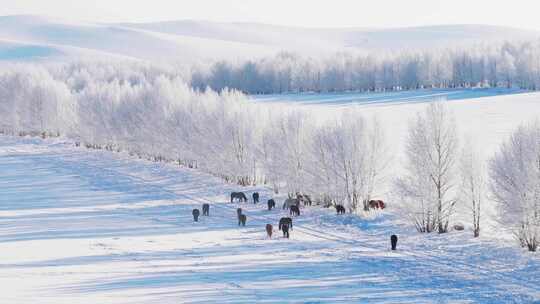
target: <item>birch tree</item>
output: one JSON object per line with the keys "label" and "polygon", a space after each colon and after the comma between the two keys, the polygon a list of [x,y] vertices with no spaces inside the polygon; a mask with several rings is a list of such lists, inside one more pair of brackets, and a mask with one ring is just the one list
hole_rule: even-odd
{"label": "birch tree", "polygon": [[420,232],[431,232],[436,230],[440,233],[447,232],[450,219],[456,201],[456,177],[455,170],[457,154],[458,142],[454,117],[440,101],[428,105],[424,113],[419,113],[414,121],[410,122],[406,148],[406,174],[397,180],[395,184],[399,196],[405,200],[407,204],[406,210]]}
{"label": "birch tree", "polygon": [[537,121],[532,124],[519,127],[501,147],[494,157],[490,160],[489,167],[491,193],[498,204],[499,216],[501,223],[512,231],[517,239],[523,247],[527,247],[531,251],[536,251],[540,242],[540,123]]}
{"label": "birch tree", "polygon": [[461,199],[464,204],[467,205],[471,212],[473,232],[474,237],[478,237],[480,234],[481,206],[484,200],[485,189],[484,168],[472,142],[469,139],[468,144],[464,145],[460,161],[460,168],[461,182],[460,189]]}

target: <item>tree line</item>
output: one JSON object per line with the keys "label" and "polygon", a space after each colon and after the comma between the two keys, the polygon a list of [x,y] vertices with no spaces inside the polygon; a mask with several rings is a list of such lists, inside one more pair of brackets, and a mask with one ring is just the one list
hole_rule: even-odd
{"label": "tree line", "polygon": [[341,52],[328,57],[309,57],[287,52],[282,52],[272,57],[235,63],[224,61],[220,61],[209,65],[194,67],[191,76],[191,85],[203,91],[207,86],[218,92],[225,88],[232,88],[248,94],[267,94],[297,92],[342,92],[353,91],[368,92],[406,90],[428,88],[513,87],[536,91],[540,86],[540,41],[519,42],[471,47],[464,49],[442,49],[416,52],[376,53],[366,53],[358,54]]}

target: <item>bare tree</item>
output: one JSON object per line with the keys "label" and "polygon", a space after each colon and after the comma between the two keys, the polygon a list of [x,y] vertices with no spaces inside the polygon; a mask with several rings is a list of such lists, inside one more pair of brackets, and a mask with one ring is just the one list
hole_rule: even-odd
{"label": "bare tree", "polygon": [[436,102],[429,105],[423,114],[419,113],[415,121],[410,123],[406,149],[406,168],[407,174],[396,181],[396,188],[400,196],[407,201],[407,211],[415,223],[420,232],[430,232],[436,230],[440,233],[447,232],[450,218],[457,200],[455,194],[455,167],[458,144],[456,126],[454,118],[441,102]]}
{"label": "bare tree", "polygon": [[484,169],[472,142],[468,140],[466,145],[464,145],[460,161],[461,184],[460,187],[461,200],[468,205],[471,211],[474,237],[479,237],[480,231],[481,205],[484,199],[485,188]]}

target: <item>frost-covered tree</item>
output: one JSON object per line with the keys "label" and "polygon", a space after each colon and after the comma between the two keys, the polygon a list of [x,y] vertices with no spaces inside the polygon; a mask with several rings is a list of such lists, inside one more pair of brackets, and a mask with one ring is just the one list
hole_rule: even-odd
{"label": "frost-covered tree", "polygon": [[500,219],[504,226],[511,229],[522,246],[527,248],[531,251],[536,251],[540,242],[540,123],[538,122],[519,127],[501,147],[491,160],[489,168],[490,178],[490,187],[493,197],[498,204]]}
{"label": "frost-covered tree", "polygon": [[[98,63],[92,62],[43,67],[22,65],[0,71],[0,132],[5,133],[27,135],[48,134],[65,135],[89,148],[125,151],[137,157],[155,161],[173,162],[192,168],[196,168],[220,177],[229,182],[246,185],[264,182],[271,184],[276,191],[283,189],[293,197],[297,192],[311,193],[338,201],[344,201],[354,209],[365,198],[369,198],[376,190],[384,170],[379,160],[384,153],[382,130],[376,122],[367,122],[357,113],[349,113],[329,126],[324,122],[319,123],[304,111],[291,111],[273,108],[271,113],[263,106],[250,103],[245,95],[238,91],[227,89],[225,82],[237,76],[235,70],[229,70],[232,64],[219,64],[221,91],[191,87],[179,71],[157,68],[137,63]],[[285,62],[279,71],[291,74],[280,80],[287,86],[308,86],[314,83],[320,70],[314,65],[301,71],[310,71],[310,77],[304,78],[291,71],[298,67],[297,57],[282,53],[279,58]],[[241,71],[274,81],[274,76],[264,68],[251,64]],[[340,74],[350,62],[351,57],[343,56]],[[259,87],[260,78],[253,78],[252,88]],[[345,73],[343,77],[350,85],[353,75]],[[323,156],[316,148],[325,148]]]}
{"label": "frost-covered tree", "polygon": [[473,232],[474,237],[478,237],[480,234],[481,206],[484,201],[485,189],[484,167],[472,142],[469,140],[463,147],[460,162],[460,172],[461,180],[460,191],[462,203],[466,205],[471,212]]}
{"label": "frost-covered tree", "polygon": [[406,148],[406,174],[397,180],[395,184],[398,193],[407,203],[405,209],[414,222],[419,232],[430,232],[436,230],[440,233],[447,232],[451,214],[456,203],[456,195],[455,191],[456,181],[455,169],[458,151],[458,141],[455,121],[453,116],[440,101],[428,105],[424,113],[418,113],[417,118],[410,122]]}
{"label": "frost-covered tree", "polygon": [[352,211],[368,210],[365,203],[370,199],[379,185],[384,175],[384,170],[388,159],[385,148],[384,134],[376,120],[370,121],[364,120],[360,114],[353,111],[352,113],[345,113],[337,119],[316,129],[312,138],[312,165],[308,166],[312,169],[312,176],[316,177],[314,183],[317,189],[322,189],[338,203],[344,203]]}

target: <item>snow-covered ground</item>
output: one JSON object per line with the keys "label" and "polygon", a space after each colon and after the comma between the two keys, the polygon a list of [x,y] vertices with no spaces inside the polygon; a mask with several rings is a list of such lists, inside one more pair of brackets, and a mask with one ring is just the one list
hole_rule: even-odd
{"label": "snow-covered ground", "polygon": [[[540,300],[540,257],[524,252],[511,243],[503,244],[483,238],[472,240],[470,231],[445,234],[420,235],[394,217],[391,209],[373,220],[364,220],[350,215],[338,216],[333,211],[316,207],[303,208],[301,217],[295,218],[291,239],[283,239],[277,229],[277,222],[285,213],[279,209],[267,212],[265,204],[241,204],[247,215],[247,227],[236,226],[236,204],[227,203],[227,193],[237,188],[200,172],[131,158],[123,154],[81,149],[61,141],[0,137],[0,303],[252,303],[256,302],[279,303],[289,302],[312,303],[334,302],[349,303],[530,303]],[[194,224],[190,212],[207,202],[211,204],[210,216]],[[394,233],[399,235],[398,252],[389,251],[389,236]],[[267,240],[264,228],[268,222],[274,225],[275,237]],[[242,189],[261,192],[263,203],[270,196],[264,189]]]}

